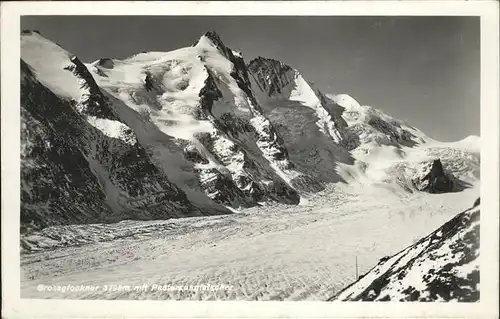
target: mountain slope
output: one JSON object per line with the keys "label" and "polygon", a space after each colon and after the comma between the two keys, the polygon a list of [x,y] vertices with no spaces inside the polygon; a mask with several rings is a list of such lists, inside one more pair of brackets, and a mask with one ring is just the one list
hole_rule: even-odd
{"label": "mountain slope", "polygon": [[351,150],[367,144],[388,145],[400,147],[403,146],[410,147],[428,142],[432,140],[419,130],[376,109],[370,106],[362,105],[352,97],[346,94],[340,94],[327,96],[336,103],[344,108],[344,112],[342,114],[342,118],[347,122],[346,134],[349,140],[348,147]]}
{"label": "mountain slope", "polygon": [[337,170],[340,162],[349,165],[353,164],[353,159],[347,149],[344,148],[345,139],[344,132],[347,123],[341,118],[342,108],[335,104],[303,78],[299,71],[279,61],[260,57],[251,61],[248,66],[252,89],[257,99],[262,106],[263,112],[275,126],[284,138],[284,144],[288,149],[290,158],[299,170],[308,174],[321,183],[329,183],[343,181]]}
{"label": "mountain slope", "polygon": [[135,133],[116,117],[107,98],[103,95],[85,66],[77,58],[35,33],[22,35],[21,86],[21,111],[23,130],[21,145],[22,203],[21,216],[22,228],[41,228],[53,225],[92,222],[111,222],[129,218],[142,219],[179,217],[228,212],[222,208],[218,211],[201,210],[192,205],[184,193],[159,172],[149,159],[144,148],[138,143]]}
{"label": "mountain slope", "polygon": [[[197,154],[189,160],[198,159],[194,164],[194,171],[202,190],[216,201],[235,207],[250,206],[262,201],[273,200],[291,204],[298,204],[300,191],[315,191],[322,189],[322,185],[307,174],[298,170],[290,159],[282,137],[263,111],[263,107],[254,95],[248,71],[242,57],[226,47],[215,32],[207,32],[194,46],[169,52],[156,52],[142,53],[124,60],[102,59],[89,65],[99,85],[131,108],[144,115],[158,130],[174,138],[177,143]],[[148,144],[158,153],[163,147],[145,136],[141,143]],[[214,179],[224,180],[221,186],[212,190],[205,184]],[[131,125],[135,131],[141,130],[140,125]],[[179,179],[177,185],[185,184],[184,179]]]}
{"label": "mountain slope", "polygon": [[479,234],[480,208],[478,199],[473,207],[457,215],[435,231],[395,255],[382,258],[379,264],[363,275],[359,279],[330,300],[349,301],[464,301],[473,302],[479,300]]}
{"label": "mountain slope", "polygon": [[345,140],[345,145],[355,159],[354,168],[344,166],[348,182],[377,183],[385,183],[398,185],[408,192],[423,191],[432,193],[441,192],[455,192],[471,186],[479,181],[480,156],[479,137],[475,136],[470,136],[460,141],[452,143],[443,143],[430,138],[418,129],[400,120],[394,118],[370,106],[362,105],[352,97],[346,94],[326,95],[337,104],[344,108],[342,115],[347,124],[344,130]]}

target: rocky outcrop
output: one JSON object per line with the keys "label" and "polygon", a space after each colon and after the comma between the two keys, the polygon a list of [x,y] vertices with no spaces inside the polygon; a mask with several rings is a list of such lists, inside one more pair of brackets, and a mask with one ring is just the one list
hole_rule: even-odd
{"label": "rocky outcrop", "polygon": [[114,61],[110,58],[100,58],[98,61],[98,65],[104,68],[111,69],[114,67]]}
{"label": "rocky outcrop", "polygon": [[222,94],[217,86],[213,76],[209,69],[205,69],[207,76],[205,80],[205,84],[199,93],[201,110],[207,113],[211,114],[213,103],[221,98],[222,98]]}
{"label": "rocky outcrop", "polygon": [[[21,232],[39,229],[53,225],[75,223],[89,223],[97,220],[104,221],[106,216],[113,216],[110,208],[105,202],[106,194],[93,173],[85,154],[82,150],[84,142],[78,139],[73,142],[68,137],[76,136],[79,132],[73,123],[79,119],[78,114],[72,110],[70,103],[61,100],[37,81],[28,65],[21,59]],[[51,117],[55,117],[55,121],[51,121]]]}
{"label": "rocky outcrop", "polygon": [[436,159],[426,163],[421,167],[420,176],[413,179],[417,189],[421,191],[425,191],[431,193],[442,193],[451,192],[455,190],[454,183],[450,177],[448,177],[444,170],[440,159]]}
{"label": "rocky outcrop", "polygon": [[480,271],[479,267],[480,205],[478,199],[471,208],[461,213],[427,236],[394,255],[381,258],[379,264],[363,275],[355,282],[330,299],[330,301],[450,301],[475,302],[479,300],[480,294],[479,287]]}
{"label": "rocky outcrop", "polygon": [[99,88],[92,75],[84,64],[79,60],[77,56],[74,56],[70,58],[71,63],[67,66],[64,69],[73,73],[78,79],[80,83],[81,92],[81,96],[79,100],[75,101],[77,110],[82,114],[116,121],[118,118],[113,113],[108,105],[108,101],[101,93]]}
{"label": "rocky outcrop", "polygon": [[412,133],[407,130],[403,129],[400,124],[396,122],[390,123],[378,117],[374,117],[368,121],[368,125],[372,126],[375,129],[383,134],[388,137],[392,145],[399,146],[413,147],[417,144],[414,139],[416,137]]}
{"label": "rocky outcrop", "polygon": [[41,35],[40,31],[39,30],[35,30],[23,29],[21,32],[22,35],[31,35],[32,33],[36,33],[40,35]]}
{"label": "rocky outcrop", "polygon": [[259,88],[263,91],[270,97],[281,94],[283,89],[294,80],[294,73],[291,67],[279,61],[273,59],[261,57],[259,57],[254,59],[249,62],[248,69],[255,78]]}

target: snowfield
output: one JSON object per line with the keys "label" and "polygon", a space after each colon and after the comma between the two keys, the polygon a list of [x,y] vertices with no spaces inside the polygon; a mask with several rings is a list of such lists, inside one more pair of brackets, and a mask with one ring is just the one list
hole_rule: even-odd
{"label": "snowfield", "polygon": [[[394,254],[432,231],[468,207],[480,194],[477,186],[458,193],[436,194],[408,193],[386,184],[363,186],[339,184],[329,188],[298,206],[277,205],[247,209],[233,215],[142,222],[130,221],[107,225],[77,225],[56,229],[46,228],[35,237],[22,238],[33,252],[21,254],[22,275],[21,298],[124,299],[229,300],[325,300],[355,280],[355,259],[357,255],[360,274],[369,270],[384,256]],[[208,291],[164,291],[148,289],[139,292],[127,287],[145,285],[176,285],[223,284],[233,286],[230,290]],[[113,291],[58,292],[38,291],[39,285],[116,285]]]}

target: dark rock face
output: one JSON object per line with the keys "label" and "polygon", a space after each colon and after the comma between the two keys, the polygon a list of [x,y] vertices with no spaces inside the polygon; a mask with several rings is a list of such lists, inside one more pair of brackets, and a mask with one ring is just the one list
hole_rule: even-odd
{"label": "dark rock face", "polygon": [[346,288],[330,300],[354,301],[446,301],[473,302],[479,301],[479,284],[480,274],[478,258],[479,256],[480,216],[479,204],[459,214],[432,233],[395,255],[381,259],[378,265],[373,268],[361,278]]}
{"label": "dark rock face", "polygon": [[150,76],[148,75],[146,75],[145,80],[145,87],[148,92],[153,90],[153,84]]}
{"label": "dark rock face", "polygon": [[213,76],[207,68],[208,77],[205,81],[205,86],[201,89],[199,94],[200,100],[200,105],[201,109],[207,113],[211,113],[214,102],[222,98],[222,93],[218,88],[216,84]]}
{"label": "dark rock face", "polygon": [[109,107],[107,99],[102,95],[98,86],[91,74],[83,63],[75,55],[71,59],[72,64],[68,65],[65,69],[73,73],[76,77],[80,79],[81,87],[85,92],[79,104],[80,108],[78,109],[82,114],[94,116],[100,118],[105,118],[113,120],[118,120]]}
{"label": "dark rock face", "polygon": [[217,122],[219,124],[218,128],[219,128],[226,134],[237,139],[240,134],[245,133],[252,133],[256,134],[254,127],[251,125],[247,119],[242,118],[234,116],[232,113],[223,113],[219,118]]}
{"label": "dark rock face", "polygon": [[[280,96],[288,85],[294,81],[300,74],[295,70],[289,66],[279,61],[268,58],[258,57],[250,62],[248,66],[249,73],[255,80],[261,91],[265,92],[271,100],[282,98],[288,98],[288,96]],[[319,108],[330,117],[330,123],[323,123],[323,125],[333,124],[337,132],[338,143],[342,144],[345,139],[347,124],[342,117],[344,108],[328,98],[320,91],[316,89],[312,83],[307,82],[313,92],[320,102]],[[328,129],[325,125],[324,129],[328,131]],[[323,113],[322,117],[326,116]]]}
{"label": "dark rock face", "polygon": [[215,169],[203,170],[199,168],[201,188],[216,202],[235,207],[246,207],[255,206],[260,201],[271,200],[289,204],[298,204],[300,197],[298,193],[293,189],[259,164],[254,158],[250,156],[246,150],[237,144],[233,144],[230,148],[226,150],[224,155],[219,154],[214,144],[221,136],[217,133],[213,134],[203,133],[198,133],[197,138],[204,146],[216,159],[218,163],[228,164],[228,163],[241,165],[242,169],[238,175],[231,178]]}
{"label": "dark rock face", "polygon": [[[105,220],[105,216],[112,216],[112,211],[105,201],[106,195],[92,171],[86,158],[89,155],[81,150],[83,141],[77,140],[75,145],[68,140],[68,136],[76,136],[79,132],[73,123],[78,117],[72,109],[70,104],[61,100],[32,78],[32,74],[27,64],[21,61],[21,73],[25,78],[21,85],[21,146],[21,232],[44,228],[53,225],[75,223],[86,223],[98,220]],[[48,113],[57,118],[57,127],[47,117]],[[45,114],[48,109],[52,110]]]}
{"label": "dark rock face", "polygon": [[40,31],[38,30],[34,30],[24,29],[21,31],[21,35],[30,35],[34,33],[36,33],[40,35],[41,35]]}
{"label": "dark rock face", "polygon": [[360,133],[364,130],[362,124],[354,124],[346,129],[344,133],[344,138],[342,142],[342,146],[346,148],[347,150],[351,151],[355,149],[362,144],[361,143],[361,142],[359,134]]}
{"label": "dark rock face", "polygon": [[157,94],[161,95],[163,92],[163,91],[160,86],[156,83],[155,82],[153,78],[149,72],[146,72],[146,75],[144,79],[144,86],[147,92],[153,91],[154,92]]}
{"label": "dark rock face", "polygon": [[184,157],[191,162],[196,163],[204,164],[208,164],[209,162],[206,158],[201,155],[197,149],[191,146],[188,146],[184,148]]}
{"label": "dark rock face", "polygon": [[445,174],[441,161],[438,159],[434,160],[430,168],[430,170],[419,182],[426,182],[421,190],[426,191],[430,193],[439,193],[452,192],[454,189],[452,180]]}
{"label": "dark rock face", "polygon": [[113,60],[110,58],[100,58],[98,62],[98,65],[104,68],[111,69],[113,68],[114,64]]}
{"label": "dark rock face", "polygon": [[[285,151],[297,170],[305,174],[290,181],[299,192],[314,192],[325,187],[321,183],[335,182],[343,180],[337,173],[336,163],[342,162],[346,164],[352,162],[352,158],[345,146],[347,139],[347,124],[342,117],[344,109],[326,96],[303,78],[298,71],[283,63],[273,59],[259,57],[249,62],[248,69],[253,89],[261,104],[264,111],[263,113],[283,137],[282,142]],[[306,94],[312,98],[310,103],[298,100],[294,93],[297,87]]]}
{"label": "dark rock face", "polygon": [[255,205],[251,198],[241,190],[240,190],[231,178],[221,173],[215,169],[208,169],[202,173],[207,177],[201,182],[203,190],[216,202],[234,207],[251,207]]}
{"label": "dark rock face", "polygon": [[396,145],[401,145],[409,147],[414,147],[417,143],[412,139],[416,137],[407,130],[402,129],[398,123],[389,123],[379,118],[374,118],[367,123],[380,132],[384,134],[389,137],[390,141]]}
{"label": "dark rock face", "polygon": [[[211,199],[220,204],[235,207],[250,207],[255,205],[250,196],[242,191],[230,176],[225,175],[218,170],[211,167],[203,168],[201,166],[195,169],[195,173],[197,173],[200,179],[200,187]],[[204,165],[209,164],[209,162],[193,145],[189,144],[184,149],[184,157],[192,163]],[[211,143],[209,135],[200,134],[198,137],[202,143],[207,143],[208,146]]]}

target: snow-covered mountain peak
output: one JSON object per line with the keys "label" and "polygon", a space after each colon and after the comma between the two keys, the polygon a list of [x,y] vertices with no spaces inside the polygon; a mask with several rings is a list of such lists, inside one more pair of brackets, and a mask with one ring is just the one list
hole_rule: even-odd
{"label": "snow-covered mountain peak", "polygon": [[199,39],[206,39],[210,41],[216,46],[221,48],[225,46],[220,37],[215,31],[208,31]]}
{"label": "snow-covered mountain peak", "polygon": [[[253,94],[246,66],[240,52],[236,54],[224,45],[216,33],[210,32],[201,37],[196,45],[167,52],[143,52],[123,60],[113,59],[101,59],[87,66],[101,87],[115,98],[122,101],[129,109],[120,111],[121,117],[126,118],[135,131],[143,132],[141,143],[154,150],[153,158],[172,178],[173,182],[183,189],[190,187],[203,192],[212,199],[236,208],[255,204],[259,201],[276,200],[296,204],[299,198],[292,186],[292,180],[300,174],[291,170],[294,165],[289,161],[287,152],[277,131],[261,111],[261,106]],[[172,141],[170,146],[157,136],[160,132]],[[174,148],[181,148],[181,158],[171,159],[171,155],[180,153]],[[131,111],[136,112],[131,118]]]}
{"label": "snow-covered mountain peak", "polygon": [[[22,60],[29,65],[38,81],[62,98],[73,102],[77,111],[86,116],[119,122],[118,118],[114,115],[106,100],[92,75],[76,55],[68,52],[56,44],[40,35],[38,32],[28,32],[26,31],[22,33],[21,42],[22,51],[21,56]],[[134,139],[126,139],[130,141]]]}
{"label": "snow-covered mountain peak", "polygon": [[340,117],[342,110],[323,94],[320,90],[316,88],[312,82],[305,79],[298,70],[280,61],[270,58],[266,58],[259,56],[251,61],[248,65],[249,74],[251,74],[252,86],[260,99],[265,104],[274,101],[285,101],[298,102],[299,105],[316,110],[318,116],[326,126],[330,124],[341,127],[345,124]]}
{"label": "snow-covered mountain peak", "polygon": [[[105,57],[88,64],[82,63],[77,57],[36,33],[24,31],[21,39],[23,60],[33,76],[57,97],[70,102],[77,112],[84,117],[86,124],[96,129],[107,138],[118,139],[128,145],[144,149],[152,163],[176,187],[186,194],[188,201],[198,208],[203,207],[209,214],[224,212],[220,204],[236,208],[252,206],[268,201],[296,204],[300,202],[300,193],[308,194],[322,189],[329,183],[346,180],[348,176],[364,174],[363,168],[353,166],[355,159],[368,162],[378,154],[380,146],[414,146],[426,139],[423,133],[371,107],[362,105],[348,95],[326,96],[292,67],[278,60],[259,57],[246,64],[241,53],[227,47],[216,32],[207,32],[192,46],[167,52],[142,52],[124,59]],[[358,156],[369,148],[370,158]]]}
{"label": "snow-covered mountain peak", "polygon": [[355,98],[348,94],[339,94],[335,95],[327,94],[326,96],[337,104],[345,109],[343,113],[343,117],[349,125],[353,125],[359,123],[368,123],[378,118],[379,118],[394,125],[407,125],[402,121],[394,118],[371,106],[363,105],[359,102]]}
{"label": "snow-covered mountain peak", "polygon": [[[208,31],[202,36],[200,38],[193,46],[201,50],[203,58],[203,53],[207,50],[213,50],[213,47],[220,52],[224,57],[233,62],[235,58],[235,52],[224,44],[219,35],[214,31]],[[241,58],[241,52],[237,52],[236,56]]]}

